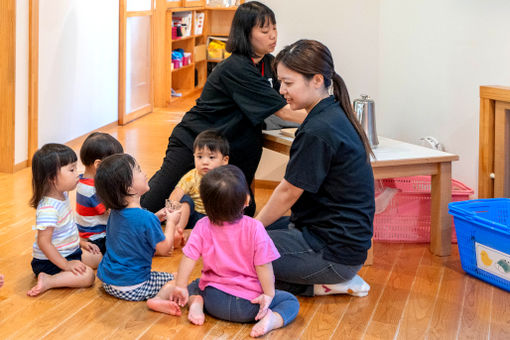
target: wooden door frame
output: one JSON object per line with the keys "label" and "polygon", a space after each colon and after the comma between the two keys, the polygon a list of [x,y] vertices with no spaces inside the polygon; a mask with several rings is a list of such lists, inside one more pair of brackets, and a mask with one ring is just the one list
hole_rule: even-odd
{"label": "wooden door frame", "polygon": [[141,14],[146,14],[150,11],[132,12],[130,15],[127,11],[127,0],[119,0],[119,51],[118,86],[118,125],[124,125],[140,117],[152,112],[154,107],[154,65],[153,65],[155,49],[154,48],[155,14],[155,10],[154,6],[155,0],[151,0],[150,21],[151,32],[150,35],[150,43],[151,55],[150,59],[151,65],[151,73],[150,77],[151,81],[150,92],[149,97],[151,101],[150,104],[130,113],[126,113],[126,45],[126,30],[127,18],[131,16],[138,16]]}
{"label": "wooden door frame", "polygon": [[14,148],[15,144],[15,88],[16,46],[16,0],[0,0],[0,54],[0,84],[2,88],[0,95],[0,108],[2,111],[0,115],[0,132],[1,136],[0,145],[0,172],[14,172],[15,152]]}
{"label": "wooden door frame", "polygon": [[28,111],[28,166],[31,166],[32,161],[32,157],[38,148],[38,91],[39,59],[39,0],[29,0],[29,68]]}

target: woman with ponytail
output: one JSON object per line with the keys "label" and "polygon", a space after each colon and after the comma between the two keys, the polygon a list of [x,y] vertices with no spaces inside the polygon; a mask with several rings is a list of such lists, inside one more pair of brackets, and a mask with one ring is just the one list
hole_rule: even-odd
{"label": "woman with ponytail", "polygon": [[[283,179],[257,217],[269,229],[269,234],[281,255],[280,259],[273,262],[277,288],[299,295],[308,296],[346,293],[356,296],[367,296],[370,287],[357,273],[364,263],[371,244],[375,206],[374,199],[374,181],[370,160],[372,153],[367,137],[354,115],[346,86],[343,80],[335,71],[332,57],[328,48],[319,42],[312,40],[300,40],[280,51],[275,60],[275,65],[281,85],[280,92],[293,110],[305,109],[307,116],[297,131],[290,152],[290,159]],[[291,217],[282,217],[290,208]]]}

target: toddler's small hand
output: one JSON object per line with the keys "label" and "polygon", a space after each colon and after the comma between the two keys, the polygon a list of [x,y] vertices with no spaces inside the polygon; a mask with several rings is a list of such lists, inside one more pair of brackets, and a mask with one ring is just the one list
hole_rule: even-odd
{"label": "toddler's small hand", "polygon": [[86,269],[86,266],[80,261],[77,260],[67,261],[67,266],[66,271],[70,271],[75,275],[79,275],[85,273]]}
{"label": "toddler's small hand", "polygon": [[185,306],[188,300],[188,292],[187,288],[175,287],[170,296],[170,300],[177,303],[181,307]]}
{"label": "toddler's small hand", "polygon": [[255,318],[256,321],[262,319],[267,313],[269,309],[269,307],[272,301],[273,297],[269,296],[270,295],[261,294],[256,298],[250,301],[253,304],[259,304],[260,306],[259,311]]}
{"label": "toddler's small hand", "polygon": [[178,223],[180,218],[181,212],[180,210],[171,211],[168,209],[166,209],[167,213],[166,212],[166,217],[167,221],[174,222],[172,223],[176,224]]}
{"label": "toddler's small hand", "polygon": [[167,219],[167,213],[168,209],[164,208],[161,209],[154,214],[157,216],[161,223]]}
{"label": "toddler's small hand", "polygon": [[101,253],[99,248],[96,244],[89,242],[85,242],[82,246],[83,249],[90,252],[90,253],[95,254],[99,254]]}

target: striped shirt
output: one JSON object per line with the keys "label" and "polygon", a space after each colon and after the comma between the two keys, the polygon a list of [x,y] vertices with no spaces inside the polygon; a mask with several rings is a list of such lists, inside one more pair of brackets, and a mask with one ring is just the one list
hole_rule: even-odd
{"label": "striped shirt", "polygon": [[[70,255],[79,249],[79,238],[78,231],[76,226],[73,212],[70,206],[68,194],[66,191],[65,195],[66,199],[63,201],[53,198],[47,197],[43,197],[39,203],[36,212],[36,221],[35,230],[46,230],[49,226],[54,228],[51,242],[63,257]],[[46,260],[48,259],[38,246],[37,241],[37,234],[36,239],[33,245],[33,257],[37,259]]]}
{"label": "striped shirt", "polygon": [[94,178],[83,178],[83,175],[80,175],[79,183],[78,183],[76,191],[76,220],[80,237],[85,239],[96,240],[106,236],[106,226],[108,219],[108,215],[103,204],[99,202],[94,185]]}

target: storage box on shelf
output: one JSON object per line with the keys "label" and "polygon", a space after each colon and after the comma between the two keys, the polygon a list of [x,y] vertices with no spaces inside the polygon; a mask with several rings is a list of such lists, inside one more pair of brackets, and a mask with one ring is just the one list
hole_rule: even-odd
{"label": "storage box on shelf", "polygon": [[[382,212],[376,214],[374,218],[374,240],[398,242],[430,242],[431,208],[431,180],[430,176],[414,176],[410,177],[392,178],[380,180],[382,187],[377,190],[376,195],[380,193],[382,188],[396,189],[396,193]],[[468,200],[473,193],[473,190],[457,180],[452,179],[452,202]],[[455,227],[452,222],[452,241],[456,242]]]}
{"label": "storage box on shelf", "polygon": [[461,202],[453,202],[449,204],[449,212],[454,218],[456,228],[460,259],[463,270],[469,274],[510,292],[510,199],[503,198],[501,199],[484,199]]}
{"label": "storage box on shelf", "polygon": [[[196,46],[200,46],[205,45],[205,38],[203,34],[203,27],[206,15],[204,7],[197,7],[193,8],[185,7],[174,7],[167,10],[167,42],[168,46],[166,50],[168,59],[167,75],[169,89],[167,93],[167,102],[170,102],[177,97],[171,97],[171,92],[177,93],[178,97],[185,96],[203,86],[205,82],[206,65],[204,57],[195,58]],[[176,28],[179,25],[183,34],[175,34]],[[182,51],[182,58],[176,57],[176,50]]]}

